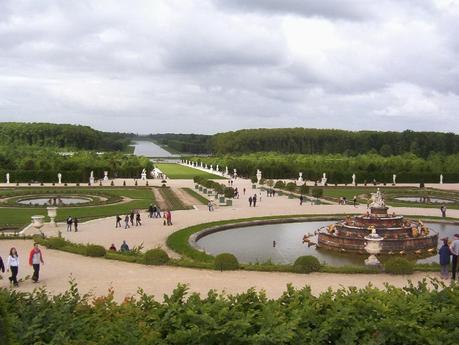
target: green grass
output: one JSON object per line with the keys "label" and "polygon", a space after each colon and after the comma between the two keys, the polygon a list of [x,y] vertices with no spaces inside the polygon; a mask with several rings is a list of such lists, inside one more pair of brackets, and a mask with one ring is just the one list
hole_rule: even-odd
{"label": "green grass", "polygon": [[196,199],[203,205],[207,205],[209,200],[203,196],[192,189],[190,188],[182,188],[182,190],[183,190],[190,195]]}
{"label": "green grass", "polygon": [[168,178],[173,179],[192,179],[196,176],[203,177],[207,179],[226,179],[221,176],[208,173],[200,170],[185,166],[173,163],[158,163],[154,165],[162,171],[162,172],[166,174]]}
{"label": "green grass", "polygon": [[165,202],[167,205],[167,209],[174,210],[181,210],[190,209],[191,207],[185,205],[177,196],[170,187],[160,187],[158,189]]}
{"label": "green grass", "polygon": [[[118,214],[122,215],[127,213],[134,209],[147,209],[150,204],[155,202],[155,198],[151,189],[143,187],[134,188],[130,187],[126,189],[122,188],[95,188],[91,189],[82,187],[80,188],[71,188],[77,194],[85,194],[98,193],[98,195],[111,195],[119,197],[124,197],[133,199],[126,203],[115,203],[104,205],[58,208],[58,212],[57,221],[64,221],[68,215],[78,218],[81,221],[105,217],[113,216]],[[47,215],[46,207],[0,207],[0,228],[19,229],[30,223],[31,216],[36,215]],[[17,188],[6,191],[2,190],[0,194],[12,196],[23,193],[27,194],[35,190],[39,190],[57,194],[63,189],[50,187],[45,189],[33,188],[22,189]]]}

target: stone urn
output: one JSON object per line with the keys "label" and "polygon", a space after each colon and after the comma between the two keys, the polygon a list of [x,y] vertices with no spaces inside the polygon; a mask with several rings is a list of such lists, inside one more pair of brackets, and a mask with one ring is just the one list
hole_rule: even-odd
{"label": "stone urn", "polygon": [[32,226],[37,229],[41,229],[44,225],[44,220],[45,216],[41,215],[36,215],[31,217],[32,222]]}
{"label": "stone urn", "polygon": [[57,225],[55,221],[55,219],[57,216],[57,207],[47,207],[48,216],[50,219],[50,225],[56,227]]}
{"label": "stone urn", "polygon": [[379,260],[377,259],[376,255],[380,253],[382,248],[382,243],[380,242],[384,239],[380,235],[376,233],[376,229],[373,228],[371,234],[370,234],[364,238],[367,242],[365,246],[365,249],[370,256],[365,260],[365,264],[371,266],[375,266],[380,264]]}

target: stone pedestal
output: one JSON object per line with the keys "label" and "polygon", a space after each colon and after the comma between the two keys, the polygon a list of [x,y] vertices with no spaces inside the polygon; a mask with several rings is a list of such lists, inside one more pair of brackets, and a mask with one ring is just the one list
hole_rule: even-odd
{"label": "stone pedestal", "polygon": [[50,225],[56,227],[57,225],[55,221],[55,219],[57,216],[57,207],[48,207],[47,206],[48,216],[50,219]]}

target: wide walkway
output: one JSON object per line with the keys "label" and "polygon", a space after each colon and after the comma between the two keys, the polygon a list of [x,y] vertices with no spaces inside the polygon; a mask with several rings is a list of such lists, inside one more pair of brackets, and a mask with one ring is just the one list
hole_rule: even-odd
{"label": "wide walkway", "polygon": [[[178,283],[188,283],[192,292],[206,293],[210,289],[232,293],[244,291],[251,287],[266,290],[269,297],[277,297],[285,290],[286,284],[291,283],[298,287],[310,285],[313,292],[317,294],[328,289],[353,286],[363,287],[370,283],[381,288],[385,282],[398,286],[406,285],[407,279],[417,281],[427,276],[438,276],[434,274],[417,273],[408,277],[393,276],[382,274],[377,275],[357,274],[352,275],[316,273],[308,275],[302,275],[287,273],[250,272],[241,271],[226,272],[168,267],[149,267],[141,265],[85,257],[57,251],[44,249],[46,264],[43,268],[41,284],[33,284],[29,281],[21,284],[20,290],[29,291],[38,286],[46,286],[50,292],[57,293],[66,290],[70,276],[77,280],[81,292],[93,291],[96,295],[105,293],[109,287],[113,287],[118,300],[134,294],[138,287],[161,298],[164,293],[170,293]],[[285,196],[269,198],[263,192],[256,208],[248,207],[247,198],[255,193],[260,197],[260,192],[251,189],[250,181],[239,179],[234,184],[241,191],[240,200],[235,200],[232,207],[218,207],[214,212],[210,212],[202,205],[193,210],[179,211],[173,212],[173,226],[163,226],[163,219],[148,219],[143,212],[143,226],[126,229],[115,229],[114,217],[95,220],[80,224],[78,233],[66,232],[64,223],[55,228],[46,225],[42,230],[49,236],[56,235],[59,230],[63,236],[74,242],[100,244],[108,248],[112,242],[118,247],[124,239],[131,247],[141,245],[146,249],[160,246],[166,249],[165,241],[172,232],[196,224],[220,220],[277,215],[296,215],[300,214],[321,215],[329,215],[366,212],[366,206],[314,205],[307,203],[300,206],[298,199],[289,199]],[[4,259],[11,245],[17,247],[21,257],[20,277],[30,274],[31,270],[27,264],[27,256],[32,244],[31,241],[12,240],[1,240],[0,245],[0,253]],[[418,208],[394,208],[389,211],[407,215],[439,216],[439,210]],[[193,187],[192,181],[175,180],[169,183],[177,187]],[[449,210],[448,216],[459,218],[459,210]],[[7,280],[0,281],[0,286],[7,286]],[[177,257],[175,253],[168,251],[172,256]],[[242,192],[246,187],[246,195]]]}

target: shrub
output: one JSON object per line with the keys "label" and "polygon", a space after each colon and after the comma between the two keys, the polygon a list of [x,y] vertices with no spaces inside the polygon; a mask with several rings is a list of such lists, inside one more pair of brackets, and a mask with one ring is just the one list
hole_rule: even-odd
{"label": "shrub", "polygon": [[42,244],[46,247],[50,249],[60,249],[67,245],[68,245],[68,243],[64,238],[58,237],[51,237],[45,240],[44,240]]}
{"label": "shrub", "polygon": [[224,192],[224,196],[227,198],[233,198],[234,196],[234,188],[230,187],[225,187]]}
{"label": "shrub", "polygon": [[321,188],[313,188],[312,191],[312,196],[316,198],[319,198],[323,196],[323,189]]}
{"label": "shrub", "polygon": [[258,180],[256,176],[252,176],[251,178],[251,182],[254,184],[258,182]]}
{"label": "shrub", "polygon": [[223,253],[218,255],[215,257],[214,265],[215,269],[222,270],[220,271],[227,270],[235,270],[239,268],[239,263],[237,259],[233,254],[227,253]]}
{"label": "shrub", "polygon": [[299,273],[306,273],[315,272],[319,271],[321,266],[319,261],[316,257],[312,256],[301,256],[296,259],[294,264],[293,267],[294,272]]}
{"label": "shrub", "polygon": [[92,257],[101,257],[105,256],[106,252],[106,250],[103,246],[99,245],[88,244],[86,248],[86,255]]}
{"label": "shrub", "polygon": [[145,263],[148,265],[161,265],[165,264],[169,261],[169,257],[168,255],[163,249],[159,248],[154,248],[156,249],[151,249],[146,252],[145,255]]}
{"label": "shrub", "polygon": [[385,272],[399,275],[412,274],[414,269],[414,263],[404,258],[399,257],[395,257],[389,259],[385,262],[384,267]]}
{"label": "shrub", "polygon": [[285,187],[286,190],[291,192],[295,191],[297,187],[296,185],[297,184],[293,182],[289,182]]}
{"label": "shrub", "polygon": [[280,181],[277,181],[274,185],[275,189],[276,188],[282,189],[285,188],[285,184],[284,182],[279,180]]}

